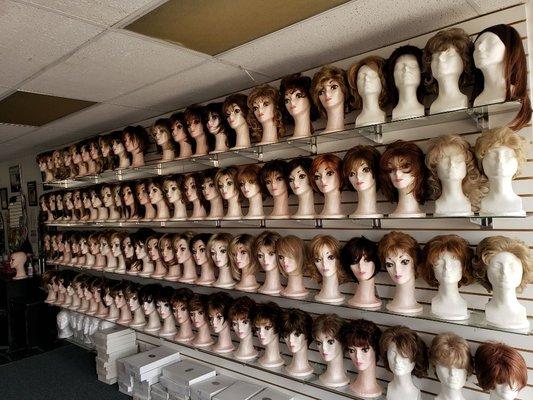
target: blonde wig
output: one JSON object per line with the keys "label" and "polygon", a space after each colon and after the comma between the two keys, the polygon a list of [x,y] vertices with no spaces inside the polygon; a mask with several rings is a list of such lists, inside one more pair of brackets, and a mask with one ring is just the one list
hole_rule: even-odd
{"label": "blonde wig", "polygon": [[[279,256],[289,257],[294,259],[298,269],[294,274],[296,275],[301,274],[305,274],[308,270],[308,257],[305,244],[303,240],[293,235],[288,235],[278,239],[276,243],[276,254],[279,263]],[[287,277],[287,274],[282,267],[278,263],[278,268],[283,276]]]}
{"label": "blonde wig", "polygon": [[207,250],[208,258],[211,259],[211,251],[213,246],[216,242],[223,243],[227,246],[228,257],[228,261],[230,256],[229,253],[229,245],[234,236],[229,233],[218,233],[213,235],[212,235],[206,245]]}
{"label": "blonde wig", "polygon": [[309,273],[312,279],[316,280],[318,282],[322,282],[322,277],[315,264],[315,259],[322,258],[322,252],[326,246],[330,250],[331,254],[337,261],[337,275],[339,283],[340,284],[348,281],[348,277],[342,266],[340,259],[340,254],[341,246],[339,241],[335,238],[329,235],[316,235],[310,242],[308,246],[308,254],[310,259],[309,266]]}
{"label": "blonde wig", "polygon": [[442,136],[430,140],[425,159],[425,163],[429,170],[428,183],[430,198],[437,199],[442,195],[442,186],[437,174],[437,166],[444,154],[444,150],[448,147],[453,147],[460,151],[464,157],[466,165],[466,175],[462,182],[462,188],[464,193],[470,201],[474,211],[478,211],[481,199],[488,191],[487,179],[481,173],[478,168],[474,155],[472,147],[465,139],[458,135],[454,134],[450,135]]}
{"label": "blonde wig", "polygon": [[386,104],[388,96],[387,95],[387,83],[384,69],[385,67],[385,59],[378,56],[369,56],[352,65],[348,71],[347,75],[349,84],[353,98],[353,105],[355,109],[362,109],[362,99],[357,89],[357,76],[360,70],[364,65],[374,70],[378,74],[382,88],[378,99],[380,108]]}
{"label": "blonde wig", "polygon": [[319,98],[320,91],[324,90],[324,85],[331,80],[337,82],[344,96],[345,102],[349,99],[349,91],[347,83],[346,73],[343,69],[330,65],[321,68],[313,77],[311,85],[311,96],[321,115],[325,118],[327,117],[327,113]]}
{"label": "blonde wig", "polygon": [[520,240],[503,236],[493,236],[482,239],[476,248],[476,254],[473,261],[474,271],[474,276],[481,285],[485,287],[488,292],[492,292],[492,285],[489,280],[487,274],[487,268],[494,256],[502,252],[509,252],[518,258],[521,262],[523,271],[522,280],[516,291],[521,293],[528,284],[533,282],[533,257],[530,250],[524,242]]}
{"label": "blonde wig", "polygon": [[520,174],[521,167],[526,163],[525,152],[525,139],[508,127],[502,127],[502,128],[485,131],[477,138],[475,145],[475,154],[478,161],[479,168],[483,173],[483,167],[482,162],[487,153],[493,148],[503,146],[509,147],[514,150],[518,163],[518,168],[514,178]]}
{"label": "blonde wig", "polygon": [[186,243],[188,249],[191,240],[194,236],[194,233],[190,231],[184,231],[186,232],[177,233],[173,236],[172,241],[172,245],[175,252],[177,252],[177,251],[179,247],[179,241],[183,239]]}
{"label": "blonde wig", "polygon": [[453,333],[443,333],[434,337],[431,343],[429,354],[429,363],[435,368],[437,364],[439,364],[449,368],[465,369],[470,376],[473,372],[473,360],[468,343],[465,339]]}
{"label": "blonde wig", "polygon": [[249,95],[247,99],[247,105],[249,109],[247,117],[248,122],[251,128],[252,139],[257,140],[261,140],[263,132],[262,125],[257,119],[254,113],[254,101],[262,99],[269,99],[274,107],[274,123],[277,129],[278,138],[284,136],[285,132],[285,128],[283,124],[283,115],[279,108],[280,96],[279,91],[275,88],[267,84],[263,84],[255,87]]}
{"label": "blonde wig", "polygon": [[231,272],[234,279],[239,280],[241,279],[241,273],[240,269],[236,266],[237,256],[237,252],[240,246],[242,245],[247,253],[248,253],[250,262],[245,272],[249,274],[255,274],[259,269],[259,265],[256,257],[253,251],[254,236],[247,234],[242,234],[231,238],[233,239],[229,242],[229,246],[228,248]]}

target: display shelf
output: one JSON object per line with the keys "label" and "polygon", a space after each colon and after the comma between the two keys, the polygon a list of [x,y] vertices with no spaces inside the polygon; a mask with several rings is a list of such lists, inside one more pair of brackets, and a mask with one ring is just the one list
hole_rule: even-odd
{"label": "display shelf", "polygon": [[343,151],[350,147],[354,138],[363,137],[370,140],[376,144],[387,144],[399,139],[398,132],[410,129],[417,129],[427,137],[433,137],[432,127],[436,125],[459,121],[472,121],[478,128],[485,129],[490,128],[490,118],[503,113],[517,112],[522,105],[518,102],[504,102],[452,111],[362,127],[354,127],[352,122],[346,130],[331,132],[317,131],[312,136],[300,138],[286,137],[275,143],[261,145],[255,144],[248,148],[228,151],[166,162],[153,162],[141,167],[127,168],[104,172],[100,174],[85,176],[70,180],[58,180],[44,183],[46,185],[63,189],[84,187],[89,185],[145,178],[225,166],[267,161],[278,157],[279,153],[285,150],[292,150],[293,157],[318,154],[322,145],[329,144],[328,151]]}
{"label": "display shelf", "polygon": [[[257,302],[277,301],[283,308],[297,308],[307,312],[316,314],[335,313],[344,318],[353,319],[362,318],[371,320],[377,324],[388,325],[398,324],[409,326],[413,326],[413,320],[430,322],[433,327],[438,326],[443,332],[455,325],[454,330],[459,331],[461,336],[466,336],[465,332],[473,333],[475,330],[479,336],[481,329],[490,338],[490,332],[496,331],[509,335],[509,340],[519,341],[518,337],[526,337],[525,343],[532,334],[533,320],[529,318],[530,328],[525,330],[510,330],[489,325],[485,320],[483,312],[476,310],[470,310],[470,319],[457,321],[441,319],[431,313],[431,307],[423,304],[423,311],[416,314],[405,314],[395,313],[387,310],[384,303],[381,307],[372,309],[353,307],[346,304],[336,305],[315,301],[314,297],[319,291],[314,289],[308,289],[309,293],[305,299],[296,299],[278,296],[274,296],[258,293],[252,293],[231,289],[226,289],[208,286],[169,281],[162,279],[157,279],[135,275],[122,274],[101,270],[73,266],[69,266],[56,263],[48,263],[63,269],[73,270],[111,279],[123,279],[143,284],[157,283],[176,288],[186,287],[197,293],[208,294],[220,291],[226,292],[234,296],[249,296]],[[346,301],[351,294],[344,293]]]}

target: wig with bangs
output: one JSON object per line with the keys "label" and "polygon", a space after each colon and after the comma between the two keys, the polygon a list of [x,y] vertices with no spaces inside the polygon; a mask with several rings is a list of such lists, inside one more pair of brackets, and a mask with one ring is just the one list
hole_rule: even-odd
{"label": "wig with bangs", "polygon": [[253,111],[255,101],[265,99],[269,100],[273,105],[274,109],[273,118],[274,116],[274,125],[276,126],[278,138],[283,137],[285,133],[285,128],[283,122],[283,117],[279,105],[279,101],[280,95],[277,89],[267,84],[263,84],[255,87],[249,95],[247,99],[247,106],[250,111],[247,116],[247,120],[251,128],[253,136],[260,139],[263,134],[263,129],[261,124],[257,119]]}
{"label": "wig with bangs", "polygon": [[289,188],[288,175],[289,174],[287,161],[276,159],[267,162],[261,168],[259,176],[261,184],[265,189],[266,188],[268,180],[273,179],[275,174],[279,174],[283,179],[288,189]]}
{"label": "wig with bangs", "polygon": [[228,320],[228,312],[231,304],[233,300],[230,295],[224,292],[216,292],[209,295],[207,299],[207,310],[208,314],[214,314],[219,313],[224,317],[224,322]]}
{"label": "wig with bangs", "polygon": [[173,294],[171,298],[171,305],[174,312],[176,312],[179,307],[185,307],[188,312],[188,307],[189,303],[195,294],[188,288],[178,288]]}
{"label": "wig with bangs", "polygon": [[207,321],[207,295],[195,293],[190,299],[188,303],[188,311],[191,313],[196,311],[197,312],[203,312]]}
{"label": "wig with bangs", "polygon": [[[150,130],[151,135],[156,145],[158,151],[160,154],[164,150],[171,150],[176,151],[174,139],[173,141],[172,137],[172,121],[167,118],[161,118],[156,120]],[[158,129],[161,129],[167,136],[168,140],[164,148],[157,144],[156,137]]]}
{"label": "wig with bangs", "polygon": [[432,287],[438,287],[440,283],[436,280],[434,269],[443,253],[448,252],[461,262],[462,270],[462,277],[458,284],[460,286],[473,284],[474,280],[472,264],[473,252],[466,240],[456,235],[440,235],[433,238],[426,243],[422,252],[421,262],[418,266],[418,274]]}
{"label": "wig with bangs", "polygon": [[[303,97],[308,99],[310,106],[310,118],[312,122],[318,118],[318,110],[311,96],[311,86],[312,80],[311,78],[300,73],[296,73],[283,77],[280,84],[280,102],[279,107],[286,123],[292,123],[293,119],[286,107],[285,102],[285,96],[289,95],[299,90]],[[313,133],[313,127],[311,123],[311,133]]]}
{"label": "wig with bangs", "polygon": [[[184,112],[178,112],[171,115],[169,119],[170,119],[172,129],[171,132],[172,132],[176,124],[180,124],[185,134],[185,142],[188,143],[191,147],[192,154],[194,154],[196,150],[196,142],[191,136],[188,130]],[[181,156],[181,150],[179,147],[179,143],[176,143],[178,149],[177,154]],[[172,136],[172,140],[175,142],[173,135]]]}
{"label": "wig with bangs", "polygon": [[522,167],[526,162],[525,154],[526,142],[519,134],[506,127],[504,127],[483,132],[476,140],[474,152],[478,161],[479,168],[483,173],[483,159],[491,149],[503,146],[511,148],[515,153],[518,163],[517,171],[514,177],[518,176]]}
{"label": "wig with bangs", "polygon": [[135,126],[127,126],[122,132],[122,141],[125,142],[126,138],[129,138],[134,144],[138,146],[140,152],[144,153],[148,146],[148,135],[144,127],[139,125]]}
{"label": "wig with bangs", "polygon": [[217,243],[221,243],[225,244],[228,252],[228,261],[229,259],[229,245],[233,237],[234,236],[229,233],[217,233],[212,235],[206,245],[208,254],[208,257],[211,258],[211,253],[212,249],[216,242]]}
{"label": "wig with bangs", "polygon": [[256,305],[254,300],[247,296],[242,296],[235,301],[230,307],[228,311],[228,317],[230,321],[243,320],[249,320],[251,324],[251,319],[255,311]]}
{"label": "wig with bangs", "polygon": [[382,88],[378,98],[379,106],[382,107],[387,103],[388,97],[388,89],[385,72],[385,59],[378,56],[369,56],[352,65],[349,69],[347,74],[348,82],[353,98],[353,105],[355,109],[362,109],[363,105],[363,102],[357,88],[357,76],[360,70],[364,65],[374,70],[378,74]]}
{"label": "wig with bangs", "polygon": [[357,145],[346,152],[342,162],[342,171],[343,177],[346,182],[349,181],[350,175],[352,171],[356,171],[363,163],[367,165],[376,183],[376,190],[380,190],[380,173],[379,175],[380,167],[380,161],[381,155],[379,151],[373,146],[361,145]]}
{"label": "wig with bangs", "polygon": [[282,310],[277,303],[271,302],[262,304],[258,304],[253,314],[252,320],[252,324],[254,328],[261,326],[266,326],[271,325],[273,333],[277,334],[280,332],[281,322],[281,318]]}
{"label": "wig with bangs", "polygon": [[235,166],[228,166],[230,167],[220,168],[215,175],[215,183],[218,190],[220,182],[223,177],[228,177],[232,180],[235,187],[236,192],[238,193],[239,199],[242,199],[242,193],[238,186],[238,178],[239,168]]}
{"label": "wig with bangs", "polygon": [[327,118],[327,112],[325,108],[322,104],[319,98],[320,92],[324,90],[324,86],[331,80],[336,82],[343,94],[346,104],[350,97],[346,74],[344,70],[335,66],[329,65],[321,68],[313,77],[311,85],[311,94],[313,101],[323,118]]}
{"label": "wig with bangs", "polygon": [[262,168],[257,164],[249,164],[241,167],[238,172],[237,177],[237,182],[240,188],[246,183],[255,184],[259,185],[262,195],[265,196],[267,195],[267,191],[265,187],[262,182],[261,175]]}
{"label": "wig with bangs", "polygon": [[338,175],[339,184],[339,188],[343,188],[342,169],[342,159],[334,154],[327,153],[319,155],[313,159],[311,166],[310,173],[310,178],[311,184],[314,190],[319,191],[318,187],[315,180],[315,176],[320,168],[324,167],[333,171]]}
{"label": "wig with bangs", "polygon": [[418,242],[411,236],[405,233],[397,231],[393,231],[383,236],[378,245],[378,254],[380,259],[381,265],[385,265],[387,257],[392,254],[397,254],[401,252],[407,253],[413,261],[415,279],[417,276],[417,266],[420,260],[420,248]]}
{"label": "wig with bangs", "polygon": [[336,270],[339,285],[348,281],[348,277],[342,267],[340,260],[340,256],[341,246],[339,241],[331,235],[316,235],[310,242],[308,246],[308,255],[310,260],[309,265],[309,273],[312,279],[316,280],[318,283],[322,282],[322,277],[315,264],[314,260],[318,258],[322,258],[322,253],[326,247],[330,250],[330,254],[337,260],[337,272]]}
{"label": "wig with bangs", "polygon": [[382,335],[382,331],[374,322],[363,319],[348,321],[342,333],[342,342],[346,351],[351,347],[357,347],[366,348],[371,347],[375,353],[376,362],[379,361],[380,353],[380,340]]}
{"label": "wig with bangs", "polygon": [[293,235],[288,235],[278,239],[276,243],[276,254],[278,258],[278,267],[281,273],[286,278],[287,274],[281,266],[279,266],[279,256],[293,258],[298,268],[293,274],[298,275],[304,274],[309,270],[308,257],[304,241],[300,238]]}
{"label": "wig with bangs", "polygon": [[340,342],[342,341],[342,333],[347,322],[336,314],[320,314],[314,321],[312,331],[313,337],[316,341],[319,335],[321,334],[336,340]]}
{"label": "wig with bangs", "polygon": [[370,240],[363,236],[359,237],[355,237],[349,240],[343,247],[340,253],[340,257],[341,263],[347,277],[353,276],[354,280],[358,283],[358,279],[352,274],[351,265],[358,264],[363,257],[367,260],[369,260],[374,263],[374,272],[369,279],[374,278],[379,272],[381,268],[381,264],[379,256],[377,243]]}
{"label": "wig with bangs", "polygon": [[307,341],[308,347],[312,339],[312,329],[313,321],[311,315],[299,309],[292,308],[290,309],[284,310],[281,316],[281,324],[280,328],[281,336],[285,338],[288,338],[290,334],[294,333],[298,335],[303,335]]}
{"label": "wig with bangs", "polygon": [[254,255],[257,255],[259,251],[263,246],[275,252],[276,250],[276,245],[281,236],[279,233],[271,231],[262,231],[255,239],[253,246],[253,251]]}
{"label": "wig with bangs", "polygon": [[388,362],[387,351],[391,344],[395,344],[399,354],[406,358],[415,364],[412,374],[419,378],[422,378],[426,376],[429,367],[427,346],[417,333],[409,328],[404,326],[393,326],[384,331],[380,341],[380,352],[385,368],[390,372],[392,372]]}
{"label": "wig with bangs", "polygon": [[237,236],[236,236],[230,241],[228,249],[230,264],[231,271],[233,278],[237,280],[241,279],[241,270],[237,266],[237,254],[240,246],[244,247],[244,250],[248,253],[250,261],[247,270],[242,272],[250,275],[254,275],[259,269],[259,265],[256,256],[253,252],[254,236],[247,234],[242,234]]}
{"label": "wig with bangs", "polygon": [[471,375],[474,371],[473,360],[468,343],[465,339],[453,333],[442,333],[433,338],[429,351],[429,362],[434,368],[439,364],[450,369],[454,368],[466,370],[468,375]]}

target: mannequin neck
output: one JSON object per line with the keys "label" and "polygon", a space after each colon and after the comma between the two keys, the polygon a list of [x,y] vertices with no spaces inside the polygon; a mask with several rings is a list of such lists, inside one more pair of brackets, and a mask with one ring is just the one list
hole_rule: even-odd
{"label": "mannequin neck", "polygon": [[153,262],[155,266],[153,275],[156,276],[164,276],[167,272],[166,266],[160,258],[159,258]]}
{"label": "mannequin neck", "polygon": [[139,307],[133,311],[133,318],[132,325],[143,325],[146,323],[146,319],[144,313],[141,308],[142,307]]}
{"label": "mannequin neck", "polygon": [[457,389],[449,387],[448,385],[445,385],[441,383],[441,388],[440,392],[436,398],[434,399],[439,400],[463,400],[465,399],[462,392],[462,388]]}
{"label": "mannequin neck", "polygon": [[72,296],[68,294],[68,292],[67,291],[64,295],[64,297],[63,306],[66,307],[70,306],[72,303]]}
{"label": "mannequin neck", "polygon": [[503,90],[503,95],[505,98],[505,92],[507,84],[504,73],[504,66],[503,62],[495,64],[492,64],[481,69],[483,75],[484,87],[483,92],[493,92],[499,93]]}
{"label": "mannequin neck", "polygon": [[125,258],[123,254],[119,254],[117,258],[117,264],[116,271],[118,272],[122,272],[126,270],[126,265]]}
{"label": "mannequin neck", "polygon": [[324,207],[321,214],[323,216],[336,215],[340,214],[341,192],[339,189],[336,189],[324,194]]}
{"label": "mannequin neck", "polygon": [[236,143],[235,147],[238,148],[246,148],[251,146],[250,139],[249,127],[247,123],[243,123],[241,126],[237,127],[236,132]]}
{"label": "mannequin neck", "polygon": [[437,78],[438,86],[438,98],[452,98],[463,97],[464,95],[459,88],[459,79],[460,75],[445,75]]}
{"label": "mannequin neck", "polygon": [[219,152],[223,152],[228,150],[227,139],[226,133],[222,130],[217,134],[213,136],[215,136],[215,150],[213,151]]}
{"label": "mannequin neck", "polygon": [[197,329],[197,333],[194,342],[198,344],[202,344],[212,342],[209,325],[205,323]]}
{"label": "mannequin neck", "polygon": [[75,291],[72,296],[71,295],[72,299],[71,306],[69,306],[73,309],[77,309],[80,307],[81,301]]}
{"label": "mannequin neck", "polygon": [[173,218],[174,219],[185,219],[187,216],[186,206],[181,200],[175,201],[177,202],[172,203],[174,207]]}
{"label": "mannequin neck", "polygon": [[227,263],[224,267],[219,267],[218,278],[215,286],[220,285],[229,285],[234,284],[234,282],[229,265]]}
{"label": "mannequin neck", "polygon": [[131,321],[132,317],[132,314],[127,304],[125,303],[120,309],[120,316],[119,321],[122,322],[127,322]]}
{"label": "mannequin neck", "polygon": [[[96,299],[92,298],[89,301],[89,308],[88,313],[92,315],[94,315],[97,311],[99,307],[99,304],[94,300]],[[61,299],[61,305],[64,301],[64,297],[60,292],[58,295],[58,301],[60,297]]]}
{"label": "mannequin neck", "polygon": [[468,201],[468,199],[465,195],[463,191],[462,184],[462,179],[448,179],[442,180],[441,178],[442,193],[440,197],[444,199],[448,198],[465,200]]}
{"label": "mannequin neck", "polygon": [[107,208],[102,206],[100,207],[98,207],[98,219],[101,220],[107,220],[109,217],[109,212]]}
{"label": "mannequin neck", "polygon": [[516,306],[521,306],[517,298],[515,289],[505,289],[498,287],[493,287],[493,295],[490,303],[495,305],[496,307],[501,306],[499,307],[512,308],[516,308]]}
{"label": "mannequin neck", "polygon": [[149,202],[148,202],[144,205],[145,207],[145,212],[144,219],[154,219],[156,215],[156,211],[154,206]]}
{"label": "mannequin neck", "polygon": [[459,292],[458,284],[456,283],[439,283],[438,292],[438,296],[442,298],[448,299],[454,302],[462,300],[462,298]]}
{"label": "mannequin neck", "polygon": [[154,270],[154,265],[147,255],[142,258],[142,272],[148,273],[146,272],[152,273]]}
{"label": "mannequin neck", "polygon": [[110,253],[109,253],[105,255],[106,259],[106,264],[105,268],[111,270],[111,269],[114,270],[117,268],[117,258],[115,257]]}
{"label": "mannequin neck", "polygon": [[295,125],[293,135],[293,137],[306,137],[311,135],[312,131],[312,126],[310,118],[310,110],[307,110],[298,115],[294,116]]}
{"label": "mannequin neck", "polygon": [[383,109],[382,111],[379,104],[379,93],[371,93],[361,97],[362,101],[362,109],[361,113],[370,114],[379,113],[383,113]]}
{"label": "mannequin neck", "polygon": [[93,254],[87,253],[85,256],[85,264],[89,266],[94,266],[95,264],[95,256]]}
{"label": "mannequin neck", "polygon": [[[80,176],[85,175],[87,175],[88,171],[88,167],[86,163],[82,161],[78,165],[79,170],[79,174]],[[129,159],[128,161],[128,167],[129,165]]]}
{"label": "mannequin neck", "polygon": [[98,218],[98,209],[94,208],[90,208],[90,215],[89,219],[92,220],[97,220]]}
{"label": "mannequin neck", "polygon": [[324,373],[328,378],[328,380],[338,380],[341,376],[346,376],[346,371],[344,365],[343,353],[341,353],[332,360],[327,363],[327,367]]}
{"label": "mannequin neck", "polygon": [[396,108],[416,108],[421,106],[421,103],[418,101],[417,92],[418,87],[414,85],[407,85],[409,86],[404,86],[398,89],[399,100]]}
{"label": "mannequin neck", "polygon": [[247,217],[250,218],[254,217],[258,218],[264,216],[263,205],[262,195],[261,193],[257,193],[257,194],[249,198],[249,204]]}
{"label": "mannequin neck", "polygon": [[176,260],[172,260],[167,266],[168,272],[166,276],[166,279],[173,280],[168,278],[171,278],[177,279],[182,276],[181,275],[181,266],[174,261]]}
{"label": "mannequin neck", "polygon": [[[119,168],[127,168],[130,166],[130,162],[125,152],[118,154],[119,160]],[[81,172],[81,168],[80,166],[80,170]]]}
{"label": "mannequin neck", "polygon": [[298,208],[296,214],[298,216],[304,216],[315,215],[314,196],[313,190],[309,190],[300,194],[298,197]]}
{"label": "mannequin neck", "polygon": [[376,189],[375,185],[367,190],[359,191],[357,193],[358,198],[358,202],[355,214],[360,215],[368,215],[377,214],[377,198]]}
{"label": "mannequin neck", "polygon": [[202,204],[198,198],[192,201],[193,209],[191,217],[192,219],[203,218],[206,216],[206,212]]}
{"label": "mannequin neck", "polygon": [[182,280],[195,280],[197,279],[196,270],[196,266],[192,258],[193,257],[191,257],[183,263],[183,269]]}
{"label": "mannequin neck", "polygon": [[95,268],[100,269],[104,269],[106,266],[106,257],[103,255],[99,253],[95,255]]}
{"label": "mannequin neck", "polygon": [[114,204],[107,207],[109,211],[109,218],[115,220],[120,218],[120,213],[119,213],[117,208]]}
{"label": "mannequin neck", "polygon": [[324,276],[322,279],[322,284],[321,289],[317,297],[328,299],[333,298],[338,298],[342,296],[339,290],[339,285],[338,276],[336,272],[333,276]]}
{"label": "mannequin neck", "polygon": [[245,337],[241,339],[240,338],[239,346],[236,352],[237,353],[241,356],[245,356],[250,355],[255,353],[255,350],[253,344],[253,338],[252,334],[250,334]]}
{"label": "mannequin neck", "polygon": [[372,363],[368,368],[363,371],[359,371],[356,379],[350,386],[355,389],[357,393],[366,393],[370,394],[381,393],[382,389],[378,384],[376,378],[376,364]]}
{"label": "mannequin neck", "polygon": [[156,216],[157,219],[160,219],[165,220],[169,218],[169,208],[166,202],[162,199],[157,203],[156,204],[157,211]]}
{"label": "mannequin neck", "polygon": [[262,136],[261,143],[263,144],[277,142],[278,138],[278,131],[276,125],[275,126],[273,119],[266,121],[262,124]]}
{"label": "mannequin neck", "polygon": [[137,150],[132,152],[131,151],[132,159],[132,164],[130,164],[134,167],[139,167],[144,166],[144,155],[142,151]]}
{"label": "mannequin neck", "polygon": [[237,285],[238,287],[243,288],[257,288],[258,284],[254,273],[244,272],[244,270],[243,269],[241,276],[241,277]]}
{"label": "mannequin neck", "polygon": [[238,195],[237,195],[230,197],[227,201],[227,206],[226,217],[240,217],[242,216],[241,205],[240,200]]}
{"label": "mannequin neck", "polygon": [[115,320],[119,318],[120,312],[118,308],[117,308],[115,303],[113,301],[110,306],[108,308],[108,313],[106,318],[111,320],[111,319]]}
{"label": "mannequin neck", "polygon": [[396,308],[406,309],[413,307],[417,304],[415,294],[415,282],[414,278],[403,284],[396,284],[394,296],[392,302]]}
{"label": "mannequin neck", "polygon": [[290,275],[288,277],[287,286],[286,284],[285,292],[289,293],[293,292],[297,293],[301,292],[306,291],[304,283],[303,276],[300,272],[300,274]]}
{"label": "mannequin neck", "polygon": [[230,329],[229,325],[226,321],[224,328],[219,332],[218,333],[218,340],[216,346],[216,347],[224,349],[227,348],[233,347]]}
{"label": "mannequin neck", "polygon": [[494,196],[501,197],[499,196],[507,197],[511,194],[515,195],[512,185],[512,177],[504,176],[506,177],[489,177],[489,193],[487,196],[493,195]]}
{"label": "mannequin neck", "polygon": [[192,323],[191,321],[188,317],[184,322],[179,325],[178,339],[184,340],[185,339],[191,339],[193,336]]}
{"label": "mannequin neck", "polygon": [[273,268],[273,269],[265,272],[265,279],[262,288],[264,290],[281,290],[280,276],[277,268]]}
{"label": "mannequin neck", "polygon": [[490,393],[489,398],[489,400],[507,400],[507,399],[499,395],[495,390],[492,390],[488,393]]}
{"label": "mannequin neck", "polygon": [[388,384],[398,389],[403,393],[408,392],[414,392],[414,391],[418,392],[418,388],[414,385],[411,374],[405,374],[403,375],[394,375],[394,376],[393,380]]}
{"label": "mannequin neck", "polygon": [[86,311],[89,307],[89,302],[85,297],[81,297],[80,300],[81,304],[79,308],[80,311]]}
{"label": "mannequin neck", "polygon": [[292,354],[292,361],[290,365],[287,369],[290,370],[298,372],[310,368],[308,360],[308,351],[307,346],[305,346],[297,352]]}
{"label": "mannequin neck", "polygon": [[158,313],[154,310],[148,315],[148,319],[147,328],[150,328],[155,330],[156,328],[160,328],[161,326],[160,318]]}
{"label": "mannequin neck", "polygon": [[285,216],[289,214],[289,205],[288,194],[287,192],[283,194],[278,196],[274,196],[273,199],[273,207],[272,211],[270,215],[273,216]]}
{"label": "mannequin neck", "polygon": [[108,309],[103,302],[98,302],[98,308],[96,314],[96,315],[101,316],[107,316],[108,312]]}
{"label": "mannequin neck", "polygon": [[46,169],[44,173],[45,173],[45,182],[49,182],[54,180],[54,176],[52,171],[47,169]]}
{"label": "mannequin neck", "polygon": [[341,103],[333,108],[327,109],[327,123],[324,132],[330,132],[344,130],[344,103]]}
{"label": "mannequin neck", "polygon": [[398,192],[398,204],[394,214],[415,214],[420,213],[420,210],[418,202],[415,197],[412,188],[407,188],[405,189],[400,189]]}
{"label": "mannequin neck", "polygon": [[132,204],[128,206],[129,210],[129,219],[133,219],[138,217],[138,214],[137,207],[134,202]]}
{"label": "mannequin neck", "polygon": [[162,155],[162,161],[170,161],[174,160],[175,156],[174,150],[170,147],[168,147],[169,143],[166,143],[167,147],[168,148],[163,148]]}
{"label": "mannequin neck", "polygon": [[193,153],[191,144],[185,139],[177,143],[179,143],[179,158],[186,158],[191,157]]}
{"label": "mannequin neck", "polygon": [[202,134],[195,138],[196,144],[196,151],[194,155],[198,156],[202,155],[206,155],[209,151],[208,145],[207,142],[207,138],[205,134]]}
{"label": "mannequin neck", "polygon": [[266,361],[275,361],[280,359],[279,340],[278,334],[275,334],[275,335],[271,342],[266,345],[265,347],[263,356],[261,358]]}
{"label": "mannequin neck", "polygon": [[217,195],[216,197],[209,201],[210,203],[210,212],[209,214],[210,218],[218,218],[216,219],[222,218],[224,214],[223,199],[219,196]]}
{"label": "mannequin neck", "polygon": [[203,283],[210,283],[215,281],[215,276],[214,269],[213,265],[209,262],[205,262],[204,264],[200,265],[200,276],[197,282],[198,283],[202,282]]}
{"label": "mannequin neck", "polygon": [[175,333],[177,332],[176,327],[176,322],[174,317],[172,313],[170,313],[168,317],[164,319],[163,320],[163,326],[161,332],[164,333]]}

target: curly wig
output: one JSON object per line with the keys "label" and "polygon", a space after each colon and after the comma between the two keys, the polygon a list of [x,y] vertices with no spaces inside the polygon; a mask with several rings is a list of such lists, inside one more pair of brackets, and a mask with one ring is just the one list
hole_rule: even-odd
{"label": "curly wig", "polygon": [[247,120],[251,128],[253,136],[259,139],[262,139],[263,129],[261,124],[257,119],[253,111],[254,104],[257,100],[268,99],[272,102],[274,109],[274,123],[277,129],[278,138],[284,136],[285,130],[282,113],[279,106],[280,93],[277,89],[267,84],[263,84],[255,87],[249,95],[247,99],[247,106],[250,111],[247,116]]}
{"label": "curly wig", "polygon": [[356,320],[352,320],[347,323],[342,333],[342,342],[346,351],[351,347],[370,347],[375,351],[376,362],[379,361],[380,353],[380,340],[382,335],[382,331],[374,322],[363,319]]}
{"label": "curly wig", "polygon": [[507,127],[503,127],[501,128],[495,129],[483,132],[476,140],[474,152],[478,161],[479,168],[483,173],[483,159],[492,148],[503,146],[509,147],[514,150],[518,163],[518,168],[514,178],[520,174],[521,167],[526,163],[525,152],[525,139],[523,138],[517,133]]}
{"label": "curly wig", "polygon": [[404,357],[415,363],[415,367],[411,373],[420,379],[426,376],[429,365],[428,360],[428,351],[426,345],[416,332],[405,326],[393,326],[384,331],[380,341],[380,352],[385,368],[392,373],[388,362],[387,351],[390,345],[394,343],[399,353]]}
{"label": "curly wig", "polygon": [[394,254],[401,251],[407,253],[412,258],[415,271],[415,277],[417,277],[417,265],[419,264],[421,257],[419,244],[413,237],[405,233],[397,231],[393,231],[383,236],[378,245],[378,254],[380,259],[381,265],[385,265],[386,259],[390,254]]}
{"label": "curly wig", "polygon": [[350,96],[347,82],[346,71],[335,66],[329,65],[321,68],[313,77],[311,85],[311,96],[322,117],[327,118],[327,113],[319,98],[320,92],[324,89],[324,85],[331,80],[337,82],[344,96],[345,102],[349,99]]}
{"label": "curly wig", "polygon": [[442,333],[433,338],[429,351],[429,363],[435,368],[437,364],[450,368],[465,369],[470,376],[473,372],[473,358],[467,341],[463,338],[453,333]]}
{"label": "curly wig", "polygon": [[239,319],[245,320],[246,319],[251,320],[256,308],[256,304],[254,300],[247,296],[242,296],[233,302],[228,311],[228,316],[231,321],[235,321]]}

